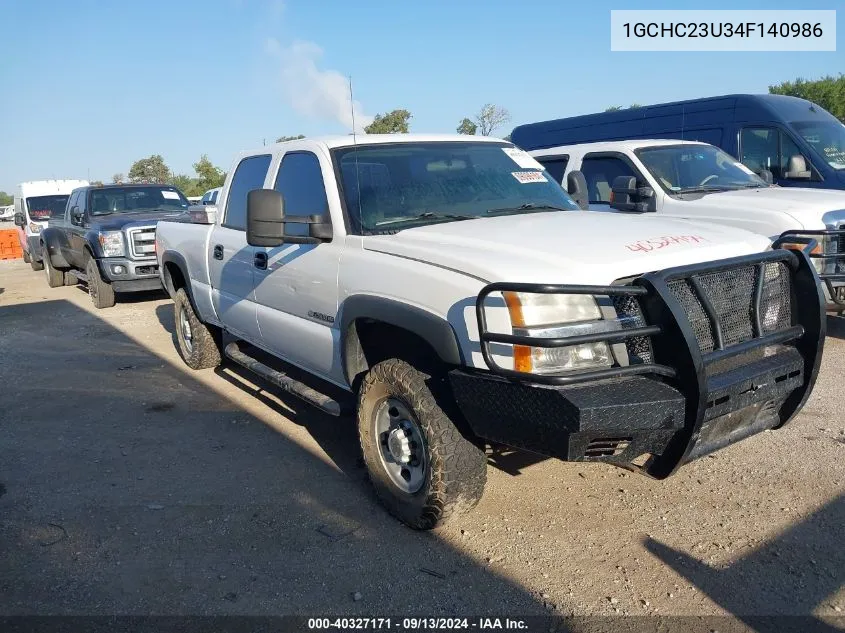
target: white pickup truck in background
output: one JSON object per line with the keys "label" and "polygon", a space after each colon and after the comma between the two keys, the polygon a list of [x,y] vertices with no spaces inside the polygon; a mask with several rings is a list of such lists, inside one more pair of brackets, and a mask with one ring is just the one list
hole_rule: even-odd
{"label": "white pickup truck in background", "polygon": [[824,336],[824,312],[816,273],[805,252],[771,248],[768,239],[739,229],[660,217],[618,217],[583,212],[534,159],[505,141],[461,135],[366,135],[291,141],[240,154],[229,171],[217,205],[190,208],[191,222],[159,221],[155,244],[163,283],[174,300],[177,348],[194,370],[218,366],[225,357],[334,416],[354,409],[364,459],[378,496],[391,513],[413,528],[425,529],[478,503],[486,481],[485,442],[499,443],[569,461],[605,462],[664,479],[686,462],[761,431],[782,426],[801,409],[816,379]]}
{"label": "white pickup truck in background", "polygon": [[670,140],[630,140],[600,142],[540,149],[530,152],[577,200],[582,207],[590,210],[656,214],[662,216],[718,223],[753,231],[780,243],[793,244],[796,237],[816,239],[817,245],[811,256],[824,284],[830,310],[845,311],[845,191],[774,186],[760,178],[747,167],[716,147],[701,142]]}

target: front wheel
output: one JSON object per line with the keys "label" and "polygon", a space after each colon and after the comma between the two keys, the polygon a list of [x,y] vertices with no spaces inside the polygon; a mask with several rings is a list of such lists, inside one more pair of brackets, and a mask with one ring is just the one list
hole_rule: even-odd
{"label": "front wheel", "polygon": [[483,450],[464,437],[442,408],[426,383],[427,376],[400,359],[389,359],[373,366],[362,381],[358,405],[358,430],[364,459],[377,495],[388,511],[410,527],[417,529],[429,529],[453,516],[474,508],[482,496],[486,480],[486,457]]}
{"label": "front wheel", "polygon": [[44,253],[43,260],[43,267],[47,281],[49,287],[53,288],[65,285],[64,284],[64,275],[63,271],[54,268],[49,258],[49,254]]}
{"label": "front wheel", "polygon": [[113,287],[102,278],[96,261],[93,257],[89,257],[86,264],[86,272],[88,291],[94,305],[99,309],[111,307],[115,305],[116,301],[115,293]]}

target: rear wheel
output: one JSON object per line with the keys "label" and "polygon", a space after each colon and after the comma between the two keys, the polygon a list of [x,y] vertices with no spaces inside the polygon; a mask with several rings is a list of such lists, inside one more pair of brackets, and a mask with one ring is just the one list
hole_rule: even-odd
{"label": "rear wheel", "polygon": [[64,285],[64,272],[54,268],[46,252],[42,261],[48,285],[52,288],[58,287]]}
{"label": "rear wheel", "polygon": [[113,287],[103,279],[100,273],[99,268],[94,258],[89,257],[86,266],[86,272],[88,291],[94,305],[99,309],[106,308],[114,306],[116,301],[115,294]]}
{"label": "rear wheel", "polygon": [[427,384],[428,377],[401,359],[389,359],[374,366],[363,379],[358,402],[358,428],[364,459],[377,494],[390,513],[414,529],[431,529],[451,516],[471,510],[481,498],[486,481],[486,456],[482,449],[464,437],[444,411]]}
{"label": "rear wheel", "polygon": [[219,366],[221,362],[221,355],[216,332],[209,326],[198,319],[185,289],[181,287],[177,292],[174,299],[174,310],[176,334],[179,352],[186,364],[191,368],[196,370],[212,368]]}

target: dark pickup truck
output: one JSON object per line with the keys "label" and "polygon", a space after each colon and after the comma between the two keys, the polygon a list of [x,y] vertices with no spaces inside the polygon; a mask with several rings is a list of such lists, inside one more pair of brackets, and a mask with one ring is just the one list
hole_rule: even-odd
{"label": "dark pickup truck", "polygon": [[161,288],[155,249],[155,227],[160,219],[176,219],[188,212],[189,202],[175,186],[154,184],[122,184],[80,187],[71,193],[64,214],[50,219],[48,227],[41,232],[41,246],[47,280],[50,287],[75,284],[79,281],[86,283],[94,305],[99,309],[115,305],[115,293],[156,290]]}

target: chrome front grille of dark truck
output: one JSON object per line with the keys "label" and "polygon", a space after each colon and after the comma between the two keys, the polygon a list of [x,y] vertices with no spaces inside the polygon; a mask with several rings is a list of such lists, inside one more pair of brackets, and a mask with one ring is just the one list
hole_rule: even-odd
{"label": "chrome front grille of dark truck", "polygon": [[128,239],[131,256],[136,259],[155,257],[155,226],[150,227],[134,228],[128,230]]}

